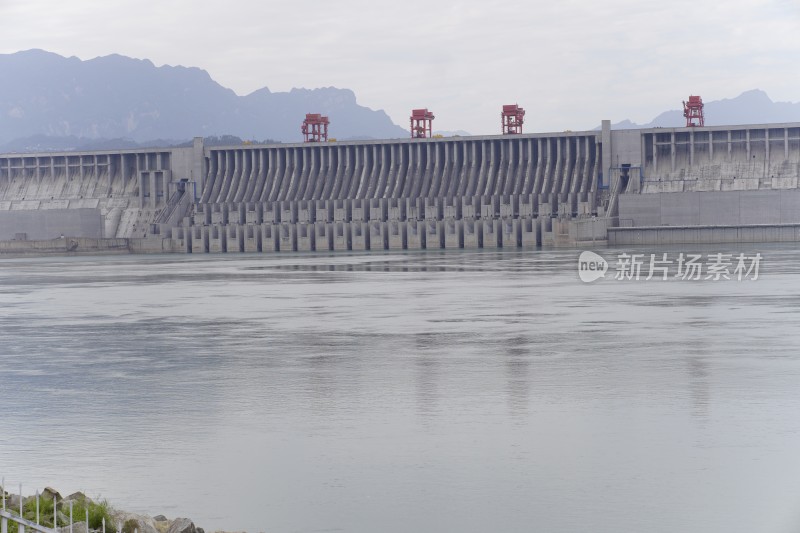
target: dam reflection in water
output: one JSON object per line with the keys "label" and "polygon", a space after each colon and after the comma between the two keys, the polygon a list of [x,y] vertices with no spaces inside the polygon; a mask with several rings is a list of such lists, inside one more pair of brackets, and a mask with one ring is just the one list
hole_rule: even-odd
{"label": "dam reflection in water", "polygon": [[0,475],[32,488],[52,485],[65,492],[81,489],[131,511],[189,516],[207,530],[290,531],[540,531],[789,532],[800,526],[800,422],[799,298],[789,289],[798,283],[800,252],[788,247],[762,245],[763,273],[757,282],[579,282],[575,269],[577,251],[532,251],[198,257],[192,256],[12,259],[0,260],[0,406]]}

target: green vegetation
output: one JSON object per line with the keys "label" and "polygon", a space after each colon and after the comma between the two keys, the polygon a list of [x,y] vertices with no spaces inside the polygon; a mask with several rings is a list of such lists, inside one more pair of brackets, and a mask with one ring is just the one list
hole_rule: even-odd
{"label": "green vegetation", "polygon": [[122,533],[135,533],[138,527],[138,522],[134,519],[128,519],[122,526]]}
{"label": "green vegetation", "polygon": [[[72,500],[72,514],[74,523],[85,521],[87,508],[89,519],[89,529],[101,531],[102,521],[105,517],[106,533],[116,533],[116,524],[112,517],[113,510],[105,499],[97,502],[82,498]],[[39,523],[46,527],[53,528],[54,502],[52,495],[45,493],[39,497]],[[62,500],[57,502],[58,520],[58,528],[69,525],[70,503]],[[23,506],[23,517],[30,521],[36,522],[36,497],[27,499]],[[8,533],[18,533],[18,524],[9,519],[8,528]],[[18,509],[6,508],[16,514]]]}

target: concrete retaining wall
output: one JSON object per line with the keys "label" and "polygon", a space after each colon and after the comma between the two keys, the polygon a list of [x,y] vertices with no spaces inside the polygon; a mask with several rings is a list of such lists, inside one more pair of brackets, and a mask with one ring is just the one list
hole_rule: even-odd
{"label": "concrete retaining wall", "polygon": [[640,227],[626,228],[608,228],[608,245],[613,246],[642,245],[697,244],[740,243],[783,242],[800,242],[800,224],[778,224],[771,225],[711,226]]}
{"label": "concrete retaining wall", "polygon": [[47,240],[13,241],[0,241],[0,254],[17,255],[56,255],[79,254],[118,253],[129,253],[129,239],[121,239],[60,238]]}
{"label": "concrete retaining wall", "polygon": [[133,253],[150,254],[180,252],[186,252],[185,245],[185,239],[159,238],[73,238],[67,237],[63,238],[43,240],[13,241],[4,240],[0,241],[0,255],[71,255],[120,254]]}
{"label": "concrete retaining wall", "polygon": [[19,237],[23,240],[33,240],[52,239],[63,235],[69,237],[77,236],[91,238],[104,238],[104,220],[98,209],[85,209],[46,209],[7,211],[0,211],[0,240],[11,240]]}
{"label": "concrete retaining wall", "polygon": [[624,194],[619,197],[619,217],[621,226],[673,226],[724,225],[729,226],[759,224],[787,224],[800,223],[800,189],[790,190],[766,190],[715,192],[663,193],[653,194]]}

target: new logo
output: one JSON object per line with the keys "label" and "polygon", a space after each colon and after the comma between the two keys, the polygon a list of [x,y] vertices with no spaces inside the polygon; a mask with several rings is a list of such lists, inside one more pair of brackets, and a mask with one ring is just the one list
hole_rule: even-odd
{"label": "new logo", "polygon": [[608,263],[602,256],[590,251],[585,251],[580,254],[578,261],[578,270],[579,276],[582,281],[587,283],[592,282],[604,276],[608,269]]}

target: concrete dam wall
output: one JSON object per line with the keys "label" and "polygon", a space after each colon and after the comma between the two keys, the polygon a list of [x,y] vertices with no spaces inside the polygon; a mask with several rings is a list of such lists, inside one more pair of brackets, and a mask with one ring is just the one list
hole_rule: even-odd
{"label": "concrete dam wall", "polygon": [[655,129],[641,132],[636,143],[642,152],[643,186],[639,192],[635,187],[632,192],[654,193],[660,192],[723,191],[769,189],[797,189],[800,175],[800,127],[796,124],[773,124],[760,126]]}
{"label": "concrete dam wall", "polygon": [[[15,231],[45,238],[56,237],[61,233],[72,236],[89,237],[145,237],[156,214],[155,206],[141,200],[152,195],[162,199],[167,196],[172,164],[171,150],[30,154],[9,154],[0,156],[0,212],[7,216],[1,220],[7,220],[16,213],[18,217]],[[80,225],[69,223],[54,235],[41,236],[41,227],[45,221],[54,220],[57,211],[65,221],[72,220],[66,210],[96,210],[103,220],[103,228],[90,234],[79,233]],[[0,231],[0,238],[6,238],[11,226],[6,224],[8,231]]]}
{"label": "concrete dam wall", "polygon": [[585,202],[594,188],[599,170],[597,135],[573,134],[556,137],[534,136],[473,139],[433,139],[427,140],[313,144],[286,146],[210,149],[207,159],[208,171],[200,203],[251,202],[400,198],[433,198],[538,194],[581,197]]}
{"label": "concrete dam wall", "polygon": [[[267,252],[271,251],[456,248],[567,245],[604,242],[607,228],[648,223],[728,225],[735,221],[774,223],[775,216],[759,216],[760,208],[743,197],[728,201],[726,195],[741,191],[771,191],[769,204],[781,203],[781,220],[796,220],[793,201],[783,201],[784,191],[797,190],[800,179],[800,123],[721,127],[612,130],[607,120],[598,131],[497,136],[209,147],[199,138],[188,148],[0,155],[0,224],[0,238],[41,234],[31,229],[56,220],[74,220],[69,210],[94,209],[101,220],[103,238],[145,239],[147,243],[132,245],[130,249],[195,252]],[[85,230],[78,224],[64,224],[67,237],[97,237],[96,224],[91,235],[67,235]],[[738,218],[725,210],[735,203],[743,214]]]}
{"label": "concrete dam wall", "polygon": [[773,124],[760,126],[667,129],[655,129],[642,132],[637,141],[642,153],[641,180],[632,179],[619,199],[619,225],[623,227],[676,226],[736,227],[768,224],[795,224],[800,222],[800,204],[798,200],[798,184],[800,180],[800,127],[796,124]]}
{"label": "concrete dam wall", "polygon": [[[596,212],[600,157],[599,134],[565,134],[557,136],[535,135],[493,138],[464,138],[313,144],[260,147],[212,148],[207,151],[206,164],[207,172],[195,213],[192,232],[184,235],[194,251],[233,251],[425,248],[429,247],[503,245],[503,219],[506,223],[505,245],[540,244],[551,230],[550,217],[558,213],[571,218]],[[541,215],[548,220],[542,228],[535,220]]]}

